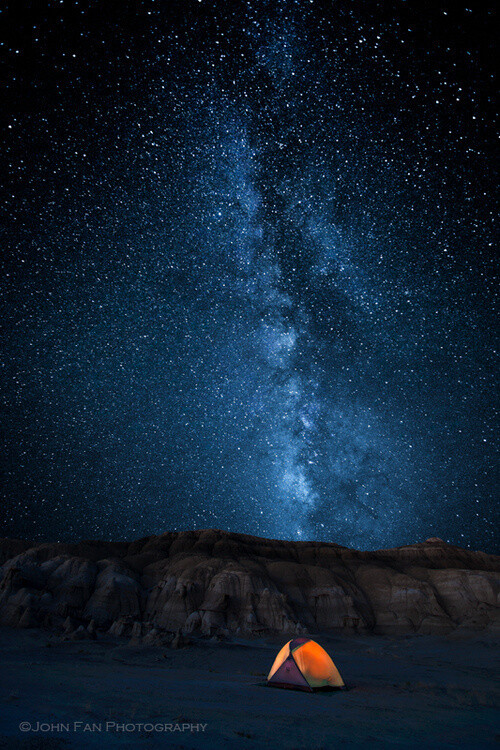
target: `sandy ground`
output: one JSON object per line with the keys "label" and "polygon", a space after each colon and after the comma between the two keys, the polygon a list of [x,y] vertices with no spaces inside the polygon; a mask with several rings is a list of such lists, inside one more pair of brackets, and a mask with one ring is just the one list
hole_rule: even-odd
{"label": "sandy ground", "polygon": [[[494,680],[498,673],[498,645],[490,639],[447,639],[421,636],[404,638],[313,636],[328,650],[349,687],[348,691],[314,694],[267,688],[262,685],[276,653],[286,638],[216,643],[201,639],[180,650],[135,646],[107,637],[96,641],[70,642],[44,632],[0,629],[0,748],[46,749],[85,748],[199,748],[217,750],[228,748],[300,748],[332,750],[350,748],[500,748],[499,702]],[[30,722],[31,730],[21,732],[20,722]]]}

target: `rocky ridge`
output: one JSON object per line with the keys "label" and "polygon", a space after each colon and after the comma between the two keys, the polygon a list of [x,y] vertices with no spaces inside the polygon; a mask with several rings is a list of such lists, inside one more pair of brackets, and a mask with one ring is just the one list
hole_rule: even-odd
{"label": "rocky ridge", "polygon": [[219,637],[231,634],[299,633],[320,631],[373,632],[387,634],[445,634],[455,631],[498,631],[500,627],[500,557],[452,546],[436,538],[405,547],[368,552],[359,551],[331,543],[279,541],[210,529],[197,531],[172,532],[128,542],[82,541],[78,543],[46,543],[33,545],[20,540],[0,539],[0,624],[16,627],[42,627],[59,630],[74,638],[95,638],[100,630],[154,644],[169,632],[179,646],[189,632]]}

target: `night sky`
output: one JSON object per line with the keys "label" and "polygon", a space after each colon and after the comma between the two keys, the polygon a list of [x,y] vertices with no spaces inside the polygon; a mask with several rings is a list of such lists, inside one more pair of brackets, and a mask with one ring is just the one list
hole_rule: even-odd
{"label": "night sky", "polygon": [[494,258],[495,110],[493,3],[327,1],[95,0],[15,0],[2,4],[3,56],[1,317],[2,321],[2,535],[34,539],[131,538],[172,530],[213,527],[278,538],[326,540],[366,549],[410,543],[436,535],[455,544],[494,551],[498,479],[496,419],[496,287]]}

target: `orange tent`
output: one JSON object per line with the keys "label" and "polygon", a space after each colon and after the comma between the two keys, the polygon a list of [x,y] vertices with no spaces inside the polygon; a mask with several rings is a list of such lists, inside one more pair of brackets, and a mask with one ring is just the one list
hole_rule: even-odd
{"label": "orange tent", "polygon": [[267,684],[272,686],[310,691],[320,688],[341,688],[345,687],[343,680],[329,655],[318,643],[306,637],[298,637],[285,644],[278,654],[269,673]]}

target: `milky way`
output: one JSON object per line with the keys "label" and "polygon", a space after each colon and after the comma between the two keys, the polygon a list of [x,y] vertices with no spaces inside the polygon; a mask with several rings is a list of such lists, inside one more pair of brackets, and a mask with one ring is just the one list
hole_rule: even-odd
{"label": "milky way", "polygon": [[220,2],[47,3],[7,11],[6,82],[8,113],[3,130],[4,222],[2,371],[4,534],[35,538],[132,537],[176,529],[214,527],[281,538],[328,540],[363,548],[401,544],[436,536],[464,545],[493,549],[496,489],[495,400],[494,134],[492,10],[445,3],[431,10],[422,3],[286,2]]}

